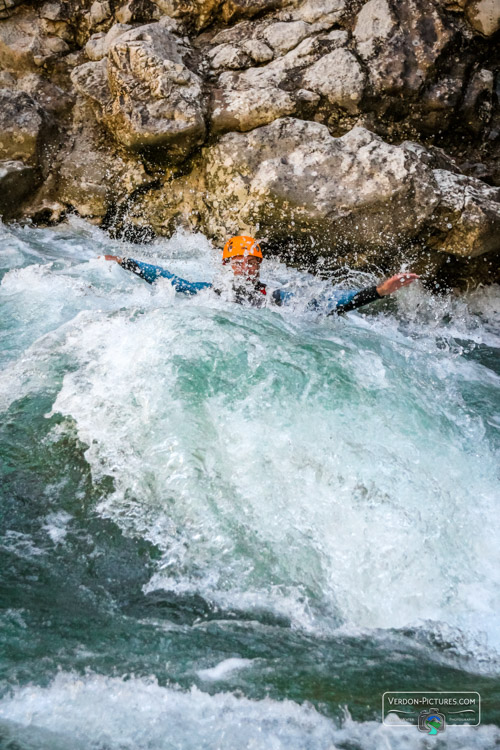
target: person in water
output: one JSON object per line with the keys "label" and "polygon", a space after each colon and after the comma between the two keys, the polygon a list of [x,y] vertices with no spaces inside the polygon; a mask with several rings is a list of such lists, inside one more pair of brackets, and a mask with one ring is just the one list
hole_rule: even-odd
{"label": "person in water", "polygon": [[[235,301],[242,304],[248,304],[259,307],[265,304],[268,294],[267,287],[260,280],[260,267],[263,257],[260,246],[254,238],[246,236],[235,236],[228,240],[223,249],[222,260],[224,264],[230,264],[233,275],[232,286]],[[348,312],[388,295],[420,278],[415,273],[399,273],[377,285],[348,291],[334,292],[328,303],[328,314]],[[158,266],[135,260],[133,258],[105,255],[105,260],[116,261],[125,269],[133,272],[152,285],[159,278],[169,279],[176,291],[189,295],[193,295],[204,289],[213,288],[218,295],[222,291],[209,282],[192,282],[185,280]],[[277,288],[268,295],[275,305],[281,306],[294,295],[292,291]],[[313,308],[318,307],[318,302],[314,299],[309,305]]]}

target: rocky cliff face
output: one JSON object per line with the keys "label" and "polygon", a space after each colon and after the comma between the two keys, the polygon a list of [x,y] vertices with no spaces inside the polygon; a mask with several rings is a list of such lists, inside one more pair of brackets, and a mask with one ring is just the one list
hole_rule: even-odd
{"label": "rocky cliff face", "polygon": [[127,237],[172,233],[178,225],[201,230],[219,242],[230,233],[246,232],[268,239],[269,248],[314,262],[392,269],[404,257],[433,276],[497,280],[500,254],[500,0],[169,0],[49,0],[45,3],[0,0],[0,212],[5,219],[28,217],[39,223],[55,223],[71,211]]}

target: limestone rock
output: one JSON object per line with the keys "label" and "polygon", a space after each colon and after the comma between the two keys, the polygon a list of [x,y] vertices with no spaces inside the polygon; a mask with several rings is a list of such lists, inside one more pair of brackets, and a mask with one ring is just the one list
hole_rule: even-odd
{"label": "limestone rock", "polygon": [[119,23],[113,25],[107,33],[101,32],[92,35],[85,47],[85,51],[90,60],[95,61],[99,61],[108,54],[111,45],[121,36],[132,28],[132,26],[127,24]]}
{"label": "limestone rock", "polygon": [[34,167],[27,165],[20,161],[5,160],[0,162],[0,216],[6,219],[16,212],[19,207],[19,203],[23,201],[36,187],[39,177],[37,171]]}
{"label": "limestone rock", "polygon": [[249,66],[251,61],[250,56],[243,47],[225,43],[217,46],[211,49],[208,55],[211,62],[211,65],[214,70],[222,69],[231,70],[238,70]]}
{"label": "limestone rock", "polygon": [[123,24],[140,23],[147,23],[155,20],[159,20],[161,16],[161,11],[159,7],[160,3],[153,2],[152,0],[130,0],[119,7],[114,13],[114,17],[118,22]]}
{"label": "limestone rock", "polygon": [[294,22],[279,22],[271,24],[264,29],[263,36],[266,43],[276,52],[280,54],[284,54],[294,48],[311,33],[311,26],[303,21],[296,21]]}
{"label": "limestone rock", "polygon": [[[212,129],[217,133],[232,130],[247,131],[266,124],[286,115],[300,114],[305,103],[318,102],[317,95],[323,94],[333,107],[346,107],[350,112],[354,111],[361,97],[364,77],[360,67],[354,56],[346,50],[338,50],[331,59],[328,52],[339,44],[339,38],[321,40],[316,37],[309,37],[300,42],[294,49],[264,66],[245,70],[238,74],[226,72],[220,75],[212,104]],[[332,62],[340,65],[333,76]],[[304,91],[311,92],[304,99]]]}
{"label": "limestone rock", "polygon": [[204,213],[207,208],[203,199],[205,195],[205,182],[202,163],[198,163],[189,174],[178,177],[173,180],[166,179],[162,187],[147,191],[140,191],[128,207],[127,214],[128,221],[139,228],[143,226],[150,226],[157,235],[173,234],[179,227],[189,231],[204,231]]}
{"label": "limestone rock", "polygon": [[438,250],[459,256],[472,257],[488,252],[500,250],[500,188],[493,188],[475,178],[440,170],[434,170],[434,174],[440,193],[440,199],[432,225],[442,233],[434,240]]}
{"label": "limestone rock", "polygon": [[103,110],[103,117],[105,111],[110,111],[112,106],[112,102],[107,73],[108,67],[108,62],[106,58],[99,61],[88,63],[76,67],[71,74],[71,79],[77,91],[78,92],[85,95],[101,106]]}
{"label": "limestone rock", "polygon": [[445,22],[438,4],[432,0],[374,0],[368,0],[358,14],[353,32],[359,54],[369,64],[370,76],[375,96],[382,94],[416,96],[435,70],[436,62],[457,35],[452,25]]}
{"label": "limestone rock", "polygon": [[224,0],[222,7],[222,17],[225,23],[229,23],[240,18],[252,18],[263,13],[277,10],[289,4],[291,0]]}
{"label": "limestone rock", "polygon": [[377,47],[390,37],[396,26],[396,19],[392,12],[387,0],[368,0],[359,13],[353,33],[357,43],[357,47],[360,54],[364,59],[368,59],[373,56],[376,51]]}
{"label": "limestone rock", "polygon": [[365,84],[365,74],[359,63],[353,54],[344,48],[339,48],[322,57],[307,70],[302,80],[307,88],[327,98],[331,104],[336,104],[353,114],[358,110],[359,103],[363,95]]}
{"label": "limestone rock", "polygon": [[64,21],[68,19],[68,7],[57,0],[49,1],[43,4],[40,10],[40,17],[47,20],[54,21]]}
{"label": "limestone rock", "polygon": [[38,162],[43,138],[43,134],[45,123],[43,111],[27,93],[0,89],[0,159],[21,160],[35,166]]}
{"label": "limestone rock", "polygon": [[182,46],[177,38],[161,24],[149,24],[128,31],[121,35],[110,44],[107,58],[78,67],[73,71],[72,79],[78,91],[84,94],[96,103],[99,118],[121,144],[132,150],[161,149],[172,162],[182,161],[197,146],[203,142],[205,135],[204,109],[200,78],[183,63]]}
{"label": "limestone rock", "polygon": [[54,60],[61,55],[68,53],[70,49],[67,42],[57,36],[48,36],[43,33],[40,20],[33,9],[29,8],[22,16],[13,16],[0,23],[0,69],[24,73],[30,70],[34,71],[41,66]]}
{"label": "limestone rock", "polygon": [[[138,188],[148,184],[152,180],[146,173],[141,163],[130,157],[118,154],[110,146],[106,133],[92,123],[88,105],[78,105],[75,111],[75,122],[74,135],[65,146],[62,154],[59,159],[57,198],[66,205],[76,209],[81,216],[94,220],[102,220],[107,214],[111,207],[124,201]],[[40,197],[45,201],[56,197],[49,194]]]}
{"label": "limestone rock", "polygon": [[356,128],[340,138],[333,138],[324,125],[283,117],[269,125],[244,134],[228,133],[215,145],[205,150],[208,203],[206,226],[211,235],[222,236],[232,232],[263,233],[282,242],[288,237],[314,237],[318,253],[333,252],[340,247],[382,248],[414,238],[430,218],[439,198],[432,170],[405,149],[387,144],[366,129]]}
{"label": "limestone rock", "polygon": [[292,95],[279,87],[279,82],[271,75],[263,77],[258,76],[258,69],[249,69],[239,78],[227,73],[222,74],[219,79],[220,88],[215,94],[213,102],[212,119],[212,129],[215,134],[232,130],[246,131],[271,122],[281,116],[294,113],[296,109],[296,102]]}
{"label": "limestone rock", "polygon": [[271,61],[274,56],[272,49],[265,43],[257,39],[251,39],[253,40],[248,40],[242,43],[242,48],[249,56],[254,63],[265,63]]}
{"label": "limestone rock", "polygon": [[12,9],[16,7],[17,5],[21,4],[22,0],[0,0],[0,19],[8,18],[10,14]]}
{"label": "limestone rock", "polygon": [[471,0],[467,3],[466,12],[466,17],[473,28],[485,36],[490,36],[500,29],[500,4],[498,0]]}
{"label": "limestone rock", "polygon": [[92,4],[90,10],[90,14],[89,19],[91,28],[98,26],[110,18],[111,14],[111,8],[110,4],[108,0],[95,0]]}
{"label": "limestone rock", "polygon": [[341,21],[345,15],[347,8],[347,4],[346,0],[305,0],[305,2],[300,3],[294,15],[311,24],[320,24],[328,29],[332,25]]}

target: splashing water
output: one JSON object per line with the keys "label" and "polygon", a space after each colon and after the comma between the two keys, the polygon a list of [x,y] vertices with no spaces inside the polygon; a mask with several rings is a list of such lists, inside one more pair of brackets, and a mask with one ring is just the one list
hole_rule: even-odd
{"label": "splashing water", "polygon": [[[472,689],[498,695],[499,603],[497,514],[499,453],[500,297],[498,288],[481,289],[462,298],[435,298],[416,285],[389,299],[338,319],[306,311],[306,300],[327,294],[329,283],[269,260],[262,267],[264,282],[296,291],[296,302],[288,308],[245,309],[207,291],[186,299],[163,280],[153,287],[96,256],[103,252],[152,259],[185,278],[210,281],[219,274],[219,255],[202,236],[180,235],[145,248],[122,246],[83,222],[75,221],[54,231],[2,227],[2,377],[0,388],[5,509],[1,546],[7,606],[0,624],[7,648],[0,713],[9,736],[30,747],[26,725],[34,725],[40,745],[74,747],[286,747],[427,747],[414,728],[386,729],[378,724],[381,693],[393,689]],[[500,736],[492,726],[458,735],[464,747],[490,747]],[[486,719],[499,723],[492,704]],[[367,278],[353,277],[353,287],[365,284]]]}

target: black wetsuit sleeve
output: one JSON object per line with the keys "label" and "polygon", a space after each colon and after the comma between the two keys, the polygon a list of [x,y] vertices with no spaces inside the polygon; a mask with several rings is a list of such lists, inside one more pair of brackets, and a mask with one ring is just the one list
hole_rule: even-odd
{"label": "black wetsuit sleeve", "polygon": [[132,272],[144,278],[141,268],[138,262],[131,258],[126,257],[121,260],[120,264],[124,269]]}
{"label": "black wetsuit sleeve", "polygon": [[370,303],[378,299],[382,299],[382,295],[379,294],[375,285],[367,287],[358,292],[347,301],[341,301],[333,310],[328,313],[329,315],[346,313]]}

